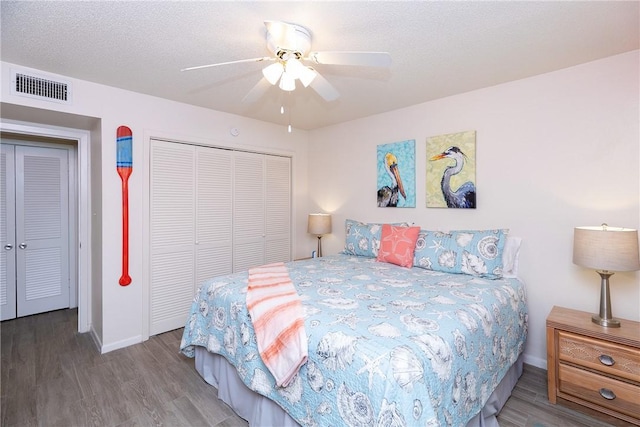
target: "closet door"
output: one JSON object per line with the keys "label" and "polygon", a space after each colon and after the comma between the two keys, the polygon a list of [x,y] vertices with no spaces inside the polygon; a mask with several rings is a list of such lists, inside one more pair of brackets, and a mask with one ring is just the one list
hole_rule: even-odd
{"label": "closet door", "polygon": [[291,252],[291,167],[289,158],[152,140],[151,145],[150,205],[151,235],[150,265],[151,269],[150,334],[153,335],[184,326],[197,287],[206,280],[270,262],[289,261]]}
{"label": "closet door", "polygon": [[233,272],[246,270],[253,267],[265,264],[265,239],[266,235],[265,218],[265,164],[264,155],[244,152],[234,152],[234,200],[233,223]]}
{"label": "closet door", "polygon": [[17,250],[15,241],[15,180],[14,145],[0,144],[0,245],[2,246],[0,254],[0,320],[12,319],[16,317],[16,254]]}
{"label": "closet door", "polygon": [[233,152],[229,150],[201,147],[196,147],[196,219],[196,239],[195,243],[196,261],[196,288],[204,281],[210,278],[231,273],[232,269],[233,189]]}
{"label": "closet door", "polygon": [[2,142],[0,150],[1,163],[0,168],[0,240],[2,248],[0,255],[0,320],[4,320],[69,307],[70,278],[69,259],[69,237],[68,150],[33,146],[20,146]]}
{"label": "closet door", "polygon": [[150,297],[150,334],[153,335],[184,326],[194,294],[195,270],[195,169],[195,146],[151,140],[150,197],[150,234],[151,238],[150,259],[151,276]]}
{"label": "closet door", "polygon": [[291,158],[263,154],[236,152],[234,160],[234,204],[233,227],[234,238],[233,247],[233,268],[234,272],[269,263],[291,261]]}
{"label": "closet door", "polygon": [[68,199],[68,150],[28,146],[15,146],[16,193],[16,270],[17,284],[16,293],[18,317],[69,307],[69,222]]}
{"label": "closet door", "polygon": [[266,193],[265,224],[266,228],[265,239],[266,248],[265,259],[266,263],[291,261],[291,158],[266,155],[265,160],[266,169],[265,173],[266,187]]}

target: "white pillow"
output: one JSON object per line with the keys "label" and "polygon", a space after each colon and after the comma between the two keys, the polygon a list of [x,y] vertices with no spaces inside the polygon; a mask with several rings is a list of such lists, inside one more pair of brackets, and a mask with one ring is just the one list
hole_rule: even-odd
{"label": "white pillow", "polygon": [[511,278],[515,278],[518,274],[519,258],[519,251],[522,239],[523,238],[512,236],[507,236],[507,237],[503,251],[503,277]]}

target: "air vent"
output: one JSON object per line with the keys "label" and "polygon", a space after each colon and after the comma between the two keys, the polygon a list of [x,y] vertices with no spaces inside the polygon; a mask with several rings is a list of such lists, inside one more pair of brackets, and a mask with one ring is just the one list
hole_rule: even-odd
{"label": "air vent", "polygon": [[65,81],[31,73],[27,73],[16,71],[12,71],[12,94],[62,103],[70,103],[71,99],[71,87],[69,83]]}

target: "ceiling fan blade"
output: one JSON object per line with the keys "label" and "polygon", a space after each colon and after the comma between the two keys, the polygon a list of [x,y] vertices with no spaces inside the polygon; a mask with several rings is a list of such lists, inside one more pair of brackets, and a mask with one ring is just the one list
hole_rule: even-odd
{"label": "ceiling fan blade", "polygon": [[334,101],[340,97],[339,93],[321,74],[317,73],[317,74],[309,86],[315,90],[325,101]]}
{"label": "ceiling fan blade", "polygon": [[241,102],[249,104],[255,102],[264,95],[268,89],[272,86],[268,80],[263,76],[258,82],[244,97]]}
{"label": "ceiling fan blade", "polygon": [[385,52],[371,52],[349,51],[327,51],[323,52],[311,52],[306,59],[316,64],[339,65],[367,66],[384,67],[388,67],[391,63],[391,57],[389,53]]}
{"label": "ceiling fan blade", "polygon": [[182,71],[189,71],[199,69],[214,67],[218,66],[234,64],[239,63],[256,62],[267,61],[272,61],[276,58],[268,57],[262,57],[260,58],[256,58],[239,60],[226,62],[217,63],[205,65],[190,67],[179,70]]}

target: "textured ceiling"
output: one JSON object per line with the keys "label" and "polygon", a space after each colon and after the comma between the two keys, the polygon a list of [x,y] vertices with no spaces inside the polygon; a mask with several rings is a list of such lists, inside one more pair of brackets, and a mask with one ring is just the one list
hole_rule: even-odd
{"label": "textured ceiling", "polygon": [[[0,60],[54,73],[284,125],[290,118],[280,115],[281,104],[291,105],[291,121],[294,127],[312,129],[563,68],[640,48],[640,10],[638,1],[452,2],[225,2],[157,1],[111,2],[12,1],[2,0],[0,4],[1,24]],[[262,63],[245,63],[185,72],[179,70],[191,66],[265,56],[269,56],[264,37],[264,20],[282,20],[303,25],[312,31],[312,51],[387,51],[393,56],[390,69],[347,66],[315,66],[318,71],[342,94],[338,100],[327,103],[311,89],[300,88],[289,95],[272,86],[258,102],[247,105],[240,101],[261,78]]]}

